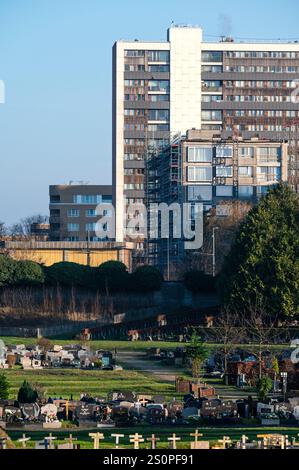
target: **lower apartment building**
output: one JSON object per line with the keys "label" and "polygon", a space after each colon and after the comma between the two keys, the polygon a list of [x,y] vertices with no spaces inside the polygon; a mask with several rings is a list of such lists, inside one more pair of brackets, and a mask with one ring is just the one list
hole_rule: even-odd
{"label": "lower apartment building", "polygon": [[[282,181],[288,181],[288,143],[284,141],[277,141],[266,139],[234,137],[224,139],[222,134],[214,131],[207,131],[191,129],[182,137],[178,137],[158,155],[154,154],[148,159],[146,195],[148,204],[165,202],[169,205],[175,202],[181,204],[190,203],[190,222],[192,227],[196,203],[201,203],[206,214],[215,207],[217,217],[225,217],[230,215],[233,201],[246,201],[254,205],[262,195],[266,194],[270,187]],[[173,239],[171,229],[169,239],[149,240],[147,244],[147,258],[149,263],[157,265],[165,272],[169,263],[178,265],[184,257],[184,239]]]}
{"label": "lower apartment building", "polygon": [[99,218],[96,209],[98,204],[105,203],[109,204],[112,203],[112,187],[109,185],[70,184],[68,185],[53,185],[49,187],[50,233],[50,241],[61,241],[76,242],[85,241],[96,242],[104,240],[100,239],[96,236],[96,224]]}

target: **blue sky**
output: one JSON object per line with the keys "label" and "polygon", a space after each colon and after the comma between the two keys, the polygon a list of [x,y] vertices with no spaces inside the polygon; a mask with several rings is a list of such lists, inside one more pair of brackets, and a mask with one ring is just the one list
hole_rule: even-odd
{"label": "blue sky", "polygon": [[272,1],[252,0],[245,5],[242,1],[154,0],[148,2],[132,0],[104,2],[100,0],[0,0],[0,78],[6,82],[6,103],[0,107],[0,219],[10,224],[28,215],[48,212],[48,185],[76,180],[83,180],[95,184],[111,184],[111,47],[116,39],[134,39],[165,40],[167,28],[172,20],[176,23],[200,24],[208,36],[230,33],[235,37],[254,38],[299,38],[298,21],[299,5],[296,0]]}

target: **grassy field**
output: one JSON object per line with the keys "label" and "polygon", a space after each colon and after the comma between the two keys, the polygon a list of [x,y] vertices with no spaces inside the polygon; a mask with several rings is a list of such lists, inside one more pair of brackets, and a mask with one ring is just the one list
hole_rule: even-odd
{"label": "grassy field", "polygon": [[135,371],[103,371],[71,369],[51,369],[35,370],[9,369],[4,371],[10,383],[10,398],[15,398],[18,390],[23,381],[27,380],[31,383],[38,383],[44,386],[46,390],[47,396],[69,398],[72,394],[74,399],[79,397],[82,392],[88,393],[94,396],[106,396],[109,391],[119,390],[134,391],[137,393],[152,394],[156,395],[161,394],[171,398],[176,395],[175,392],[174,384],[162,382],[147,374]]}
{"label": "grassy field", "polygon": [[[100,448],[114,448],[114,441],[110,434],[117,432],[126,435],[121,441],[121,448],[132,448],[132,444],[129,443],[129,435],[137,432],[142,435],[145,439],[153,434],[160,438],[157,448],[168,448],[168,438],[175,432],[181,439],[176,446],[179,448],[190,448],[190,441],[195,439],[189,435],[195,431],[195,426],[182,426],[178,427],[145,425],[141,427],[137,426],[129,428],[121,428],[110,430],[93,430],[103,432],[105,439],[100,442]],[[232,441],[238,441],[244,433],[249,439],[249,441],[258,440],[256,435],[265,434],[281,434],[288,435],[290,440],[293,437],[298,438],[299,428],[271,428],[239,427],[231,428],[216,427],[212,428],[200,427],[199,432],[204,435],[199,440],[208,440],[211,444],[215,444],[225,436],[229,436]],[[53,436],[57,437],[56,443],[64,443],[68,438],[71,431],[73,436],[77,439],[76,443],[79,443],[81,448],[92,448],[92,441],[88,434],[91,430],[78,431],[74,430],[70,431],[65,430],[52,432]],[[42,440],[46,436],[50,434],[48,432],[38,431],[33,432],[26,432],[26,436],[31,437],[28,447],[34,447],[34,441]],[[22,445],[16,440],[21,437],[24,431],[8,431],[9,435],[18,448]],[[140,445],[141,448],[150,447],[148,442]]]}
{"label": "grassy field", "polygon": [[[101,349],[113,351],[115,348],[120,351],[145,351],[151,348],[172,349],[178,347],[183,347],[187,343],[158,341],[125,341],[103,340],[93,340],[86,343],[75,339],[51,339],[52,343],[61,345],[72,344],[88,344],[94,350]],[[33,345],[37,343],[38,339],[36,338],[8,337],[0,337],[6,344],[18,344]],[[272,350],[280,350],[290,348],[289,344],[280,345],[271,345],[266,347]],[[214,350],[222,346],[218,344],[207,343],[206,345],[209,349]],[[254,345],[250,344],[248,345],[240,344],[235,347],[245,348],[249,350],[254,349]]]}

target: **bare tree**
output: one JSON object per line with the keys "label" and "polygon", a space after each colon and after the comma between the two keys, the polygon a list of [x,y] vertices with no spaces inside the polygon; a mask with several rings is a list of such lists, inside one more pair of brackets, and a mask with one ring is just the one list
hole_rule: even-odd
{"label": "bare tree", "polygon": [[216,318],[214,327],[213,328],[213,333],[215,337],[217,343],[221,345],[219,350],[222,351],[224,359],[224,376],[225,384],[228,385],[228,364],[229,356],[242,341],[244,337],[245,330],[244,326],[240,320],[239,315],[230,311],[228,307],[224,307],[220,315]]}
{"label": "bare tree", "polygon": [[252,345],[253,352],[257,353],[258,363],[258,376],[261,380],[263,373],[263,352],[272,344],[276,341],[280,334],[278,327],[277,329],[278,322],[278,318],[270,315],[260,301],[256,300],[254,304],[251,303],[250,307],[242,316],[243,325],[246,331],[247,343]]}
{"label": "bare tree", "polygon": [[48,222],[48,217],[41,214],[37,214],[35,215],[29,216],[20,220],[19,222],[14,224],[10,227],[9,232],[12,238],[17,239],[30,239],[31,235],[31,227],[33,223],[44,223]]}
{"label": "bare tree", "polygon": [[215,255],[216,267],[216,273],[220,271],[225,258],[229,253],[231,247],[241,223],[245,218],[252,206],[248,202],[236,201],[231,201],[217,204],[217,211],[214,207],[209,213],[205,215],[203,245],[199,251],[186,254],[186,258],[180,267],[180,272],[183,273],[190,270],[199,270],[208,274],[212,274],[212,256],[213,244],[212,240],[213,228],[217,226],[216,237],[216,251]]}

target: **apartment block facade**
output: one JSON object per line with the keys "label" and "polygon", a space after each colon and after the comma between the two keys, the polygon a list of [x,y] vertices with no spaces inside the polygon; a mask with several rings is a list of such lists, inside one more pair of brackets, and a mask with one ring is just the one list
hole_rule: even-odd
{"label": "apartment block facade", "polygon": [[97,242],[102,241],[96,235],[96,226],[99,216],[96,211],[97,205],[103,203],[112,203],[112,187],[109,185],[99,186],[101,185],[77,184],[71,184],[67,185],[53,185],[49,187],[50,232],[50,241],[56,241],[77,242],[84,241]]}
{"label": "apartment block facade", "polygon": [[[148,160],[148,171],[154,176],[148,189],[147,198],[148,204],[165,202],[169,205],[178,203],[182,209],[184,203],[188,203],[190,210],[188,218],[190,226],[194,230],[196,206],[200,204],[205,213],[214,208],[217,219],[231,215],[234,200],[243,201],[253,205],[273,186],[288,179],[288,142],[254,138],[246,139],[242,137],[224,139],[220,132],[191,129],[187,131],[186,136],[178,138],[162,150],[158,157],[154,156]],[[166,272],[167,261],[176,266],[184,259],[184,240],[173,237],[172,226],[168,240],[160,238],[147,241],[147,262],[159,266],[163,272]],[[154,215],[151,209],[152,216],[157,217],[157,210]]]}
{"label": "apartment block facade", "polygon": [[148,187],[151,181],[147,174],[147,162],[149,154],[157,153],[179,134],[185,135],[188,129],[194,128],[207,131],[221,132],[223,138],[242,136],[246,139],[253,137],[276,141],[289,140],[288,178],[294,188],[298,190],[299,179],[298,175],[299,104],[291,95],[296,91],[299,78],[299,44],[294,42],[282,43],[254,43],[234,42],[231,38],[214,43],[203,41],[203,31],[200,27],[172,26],[168,31],[167,42],[117,41],[113,48],[113,197],[116,210],[116,240],[122,241],[124,237],[125,207],[128,202],[146,202]]}

